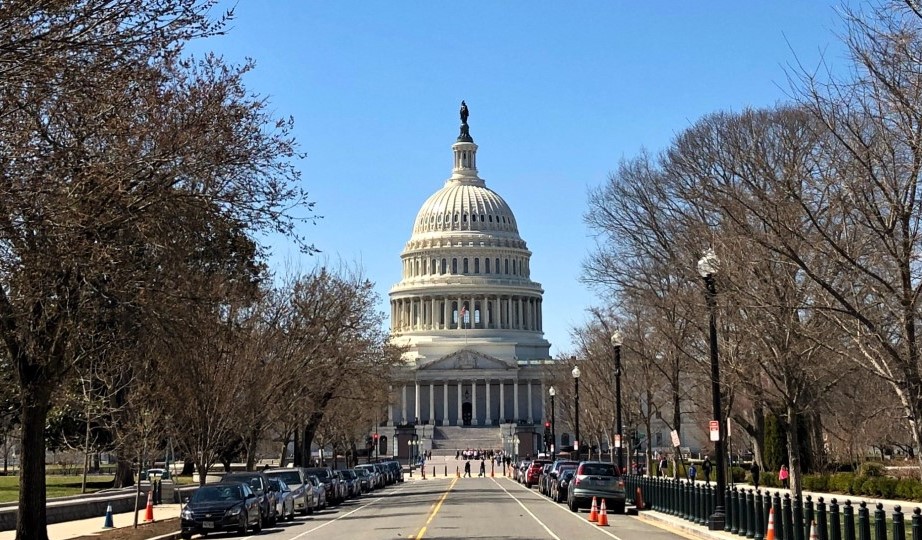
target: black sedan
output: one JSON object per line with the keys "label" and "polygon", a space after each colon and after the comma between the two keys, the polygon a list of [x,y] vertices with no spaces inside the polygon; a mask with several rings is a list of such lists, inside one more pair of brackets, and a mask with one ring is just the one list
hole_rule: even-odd
{"label": "black sedan", "polygon": [[261,514],[257,496],[246,483],[228,483],[210,484],[200,487],[188,501],[181,513],[181,538],[190,539],[194,533],[204,534],[223,531],[234,531],[245,535],[250,529],[251,524],[254,532],[261,532]]}

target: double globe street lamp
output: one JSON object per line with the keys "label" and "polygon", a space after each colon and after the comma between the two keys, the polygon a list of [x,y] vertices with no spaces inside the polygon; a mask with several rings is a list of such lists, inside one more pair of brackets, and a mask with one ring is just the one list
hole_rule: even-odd
{"label": "double globe street lamp", "polygon": [[720,384],[716,322],[716,290],[714,277],[718,270],[720,262],[713,250],[709,248],[698,262],[697,267],[699,275],[703,278],[706,286],[706,299],[709,315],[709,348],[710,356],[713,418],[717,425],[716,436],[711,437],[714,442],[716,457],[716,498],[714,512],[709,518],[709,530],[724,530],[726,520],[725,505],[726,474],[724,462],[725,457],[723,445],[725,427],[722,421],[721,393]]}
{"label": "double globe street lamp", "polygon": [[622,408],[621,385],[621,348],[623,341],[622,333],[616,329],[612,334],[610,340],[613,347],[615,372],[616,390],[616,440],[618,469],[623,474],[624,469],[623,452],[624,440],[622,434]]}
{"label": "double globe street lamp", "polygon": [[579,383],[580,371],[578,366],[575,366],[571,372],[574,381],[575,389],[575,398],[574,403],[575,409],[574,416],[575,424],[574,426],[575,430],[574,447],[576,452],[577,460],[580,458],[580,441],[579,418]]}

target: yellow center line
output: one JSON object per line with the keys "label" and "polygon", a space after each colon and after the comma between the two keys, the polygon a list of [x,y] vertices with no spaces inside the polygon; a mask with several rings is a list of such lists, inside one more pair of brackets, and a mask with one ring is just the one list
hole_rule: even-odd
{"label": "yellow center line", "polygon": [[440,509],[444,501],[457,481],[457,478],[454,478],[448,488],[433,507],[425,524],[416,535],[410,538],[418,540],[422,539],[429,525]]}

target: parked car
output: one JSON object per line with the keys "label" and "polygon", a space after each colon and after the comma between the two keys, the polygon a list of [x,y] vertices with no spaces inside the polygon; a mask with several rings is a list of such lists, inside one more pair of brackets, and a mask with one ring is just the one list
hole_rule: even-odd
{"label": "parked car", "polygon": [[337,494],[337,499],[340,503],[344,501],[348,498],[348,485],[346,480],[343,476],[341,470],[332,471],[335,482],[338,495]]}
{"label": "parked car", "polygon": [[276,514],[280,520],[294,520],[294,501],[290,487],[280,478],[275,478],[269,477],[269,490],[275,495],[276,505]]}
{"label": "parked car", "polygon": [[558,470],[558,476],[551,481],[550,498],[556,502],[563,502],[567,497],[567,491],[569,483],[572,479],[575,473],[576,469],[575,467],[569,467]]}
{"label": "parked car", "polygon": [[262,518],[262,526],[273,526],[277,523],[278,517],[275,510],[275,502],[273,494],[268,489],[269,483],[268,478],[264,472],[258,471],[233,473],[225,475],[220,482],[240,482],[248,484],[259,499]]}
{"label": "parked car", "polygon": [[362,493],[360,482],[355,472],[349,469],[339,471],[348,488],[348,497],[350,498],[359,497]]}
{"label": "parked car", "polygon": [[552,463],[545,475],[542,475],[541,481],[543,485],[542,493],[550,497],[550,489],[551,485],[557,478],[560,471],[566,468],[576,468],[580,462],[572,460],[564,460],[558,459]]}
{"label": "parked car", "polygon": [[368,471],[371,478],[372,489],[378,489],[384,487],[385,481],[378,468],[373,464],[363,464],[356,467],[361,468]]}
{"label": "parked car", "polygon": [[356,477],[362,494],[370,492],[372,488],[371,483],[371,476],[367,469],[357,467],[352,470]]}
{"label": "parked car", "polygon": [[333,505],[341,502],[340,494],[339,479],[334,475],[332,470],[328,467],[315,467],[305,469],[306,473],[317,477],[324,485],[326,489],[326,501],[328,505]]}
{"label": "parked car", "polygon": [[204,534],[223,531],[234,531],[240,534],[246,534],[252,525],[253,532],[260,532],[262,528],[262,515],[259,498],[247,482],[223,482],[203,485],[188,500],[181,513],[181,537],[186,540],[190,539],[193,534]]}
{"label": "parked car", "polygon": [[326,491],[326,486],[314,475],[307,475],[307,480],[312,490],[314,495],[313,499],[314,503],[313,509],[318,510],[327,508]]}
{"label": "parked car", "polygon": [[402,465],[397,461],[390,461],[386,463],[390,468],[393,472],[395,477],[395,481],[400,483],[404,482]]}
{"label": "parked car", "polygon": [[553,465],[551,462],[543,466],[538,482],[538,490],[542,495],[546,495],[548,492],[550,475],[550,471]]}
{"label": "parked car", "polygon": [[292,492],[295,509],[303,515],[309,514],[316,505],[312,500],[314,496],[314,491],[307,481],[306,476],[300,468],[283,468],[264,471],[270,480],[276,478],[283,480],[288,485]]}
{"label": "parked car", "polygon": [[608,510],[614,514],[623,514],[625,507],[625,494],[623,478],[618,473],[613,463],[584,461],[579,464],[573,479],[568,486],[567,504],[571,511],[576,512],[582,507],[589,506],[593,497],[606,500]]}
{"label": "parked car", "polygon": [[525,484],[528,488],[538,484],[543,470],[544,466],[551,464],[550,460],[544,459],[537,459],[532,461],[527,470],[525,476]]}
{"label": "parked car", "polygon": [[523,484],[525,483],[525,473],[532,462],[529,460],[521,460],[516,468],[515,475],[516,481]]}

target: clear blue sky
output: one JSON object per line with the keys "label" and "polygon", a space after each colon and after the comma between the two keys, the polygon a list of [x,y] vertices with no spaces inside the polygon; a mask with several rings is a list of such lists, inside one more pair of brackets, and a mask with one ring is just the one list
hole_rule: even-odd
{"label": "clear blue sky", "polygon": [[[478,164],[481,177],[512,206],[522,235],[532,252],[532,278],[543,284],[545,333],[555,356],[570,351],[570,329],[587,321],[586,308],[607,301],[579,283],[580,265],[595,245],[583,222],[588,189],[602,184],[621,158],[633,156],[642,148],[659,151],[680,131],[708,112],[772,105],[788,98],[786,67],[797,60],[814,67],[823,53],[832,65],[844,65],[835,1],[709,2],[580,1],[358,2],[240,0],[228,35],[194,43],[192,51],[212,50],[232,61],[254,58],[258,66],[248,80],[251,90],[268,96],[277,114],[296,118],[296,135],[308,157],[300,163],[304,183],[323,218],[303,231],[324,254],[299,261],[306,269],[320,261],[361,265],[381,296],[381,311],[388,313],[387,292],[400,278],[400,256],[419,206],[451,175],[451,146],[458,132],[460,100],[469,103],[471,134],[479,145]],[[285,241],[274,241],[273,266],[301,256]]]}

